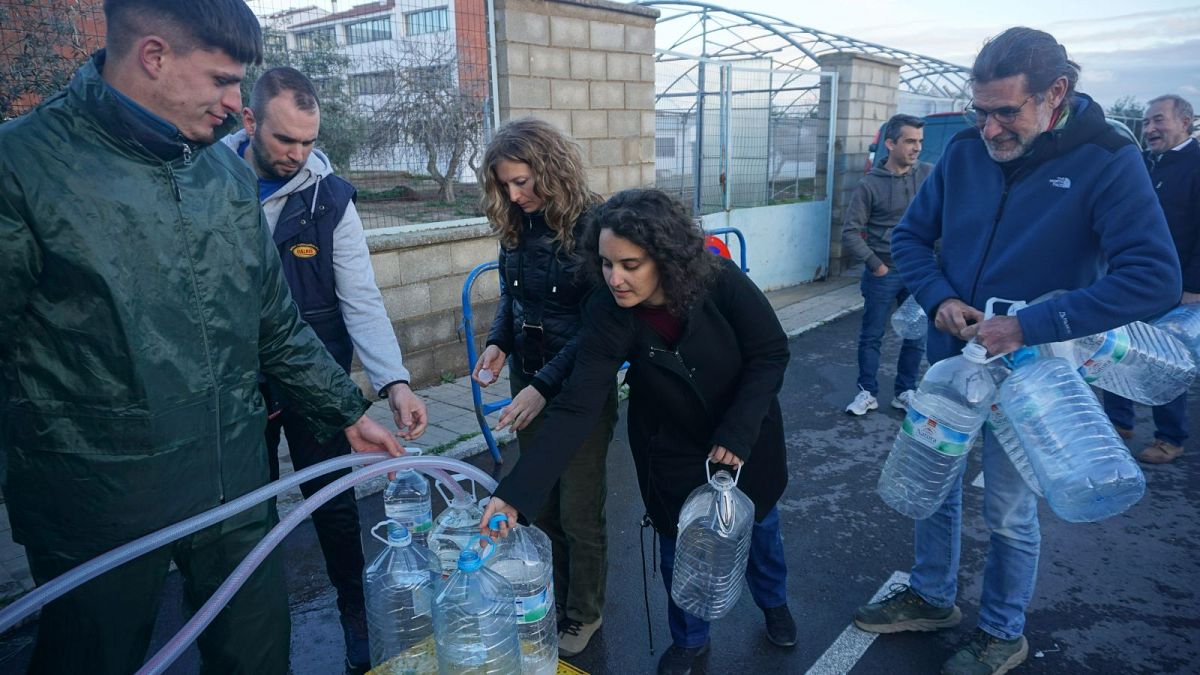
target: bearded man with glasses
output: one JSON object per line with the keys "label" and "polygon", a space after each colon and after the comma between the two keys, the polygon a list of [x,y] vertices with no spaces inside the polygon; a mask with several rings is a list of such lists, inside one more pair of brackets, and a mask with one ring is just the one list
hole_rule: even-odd
{"label": "bearded man with glasses", "polygon": [[[1169,231],[1136,146],[1107,126],[1100,105],[1075,89],[1080,70],[1052,35],[1019,26],[992,38],[977,56],[972,71],[972,102],[966,112],[974,128],[958,133],[892,233],[892,254],[908,288],[936,324],[926,343],[930,363],[958,354],[966,340],[975,340],[992,354],[1099,333],[1168,310],[1181,296],[1181,272]],[[990,432],[984,431],[982,457],[985,478],[983,515],[990,534],[976,631],[943,666],[942,673],[983,675],[1007,672],[1026,659],[1025,610],[1033,596],[1041,543],[1036,500]],[[872,632],[930,631],[957,625],[962,617],[956,601],[963,499],[961,480],[931,517],[914,523],[914,561],[909,582],[881,601],[858,608],[855,625]],[[985,319],[982,310],[989,297],[1031,300],[1058,288],[1068,292],[1022,310],[1017,316]]]}

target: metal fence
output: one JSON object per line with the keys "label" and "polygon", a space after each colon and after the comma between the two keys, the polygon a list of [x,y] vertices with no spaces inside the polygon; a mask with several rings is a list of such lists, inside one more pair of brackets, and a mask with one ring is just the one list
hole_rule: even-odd
{"label": "metal fence", "polygon": [[[265,64],[250,68],[242,88],[245,101],[255,80],[267,68],[283,65],[293,66],[313,79],[321,98],[322,124],[318,144],[340,174],[354,182],[359,191],[358,207],[368,228],[463,219],[480,216],[475,172],[484,143],[495,120],[486,0],[376,0],[355,5],[328,0],[248,0],[263,29]],[[62,88],[83,59],[104,43],[105,30],[101,0],[0,0],[0,120],[23,114],[44,97]]]}
{"label": "metal fence", "polygon": [[703,214],[735,208],[825,199],[826,185],[817,181],[817,166],[827,160],[830,147],[830,106],[821,107],[821,73],[775,69],[768,59],[721,61],[659,51],[656,66],[656,184]]}

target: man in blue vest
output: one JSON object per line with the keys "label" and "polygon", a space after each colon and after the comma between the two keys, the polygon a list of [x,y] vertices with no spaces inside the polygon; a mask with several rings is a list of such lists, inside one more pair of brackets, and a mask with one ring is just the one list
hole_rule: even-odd
{"label": "man in blue vest", "polygon": [[[427,424],[425,404],[411,391],[400,348],[375,281],[363,228],[353,202],[357,193],[351,184],[333,173],[328,157],[314,147],[320,124],[319,101],[314,87],[306,76],[294,69],[284,67],[267,70],[254,85],[249,106],[242,110],[244,129],[223,141],[251,166],[258,178],[259,196],[291,290],[302,315],[341,367],[348,372],[356,350],[374,390],[389,401],[401,437],[410,440],[420,437]],[[312,516],[331,582],[335,588],[346,643],[348,671],[361,672],[370,667],[362,583],[363,560],[357,507],[353,491],[346,491],[316,510]],[[273,478],[278,478],[278,449],[281,429],[286,436],[290,455],[297,471],[351,451],[341,436],[323,444],[314,439],[302,418],[267,380],[262,387],[273,410],[266,431]],[[350,471],[345,470],[300,485],[305,498]]]}

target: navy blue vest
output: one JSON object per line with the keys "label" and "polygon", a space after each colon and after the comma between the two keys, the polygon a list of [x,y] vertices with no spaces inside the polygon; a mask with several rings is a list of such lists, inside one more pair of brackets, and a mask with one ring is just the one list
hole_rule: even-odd
{"label": "navy blue vest", "polygon": [[[356,191],[350,183],[336,176],[331,175],[320,179],[318,183],[288,197],[275,226],[273,238],[279,253],[284,274],[303,320],[309,323],[337,363],[349,373],[353,352],[353,346],[341,313],[336,292],[333,262],[333,235],[350,202],[356,199]],[[313,206],[314,191],[317,203]]]}

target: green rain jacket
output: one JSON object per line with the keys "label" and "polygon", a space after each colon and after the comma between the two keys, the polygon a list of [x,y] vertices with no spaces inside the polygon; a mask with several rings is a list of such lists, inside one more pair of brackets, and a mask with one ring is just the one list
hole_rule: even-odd
{"label": "green rain jacket", "polygon": [[[23,117],[0,126],[0,447],[9,458],[5,492],[16,542],[69,556],[93,555],[244,494],[269,481],[264,436],[265,412],[256,382],[260,370],[276,378],[311,423],[316,436],[327,439],[360,417],[369,404],[297,314],[261,213],[254,177],[240,159],[220,144],[199,147],[176,135],[177,148],[151,150],[136,140],[127,109],[100,77],[102,51],[80,69],[67,89]],[[241,521],[261,518],[264,512],[253,508]]]}

